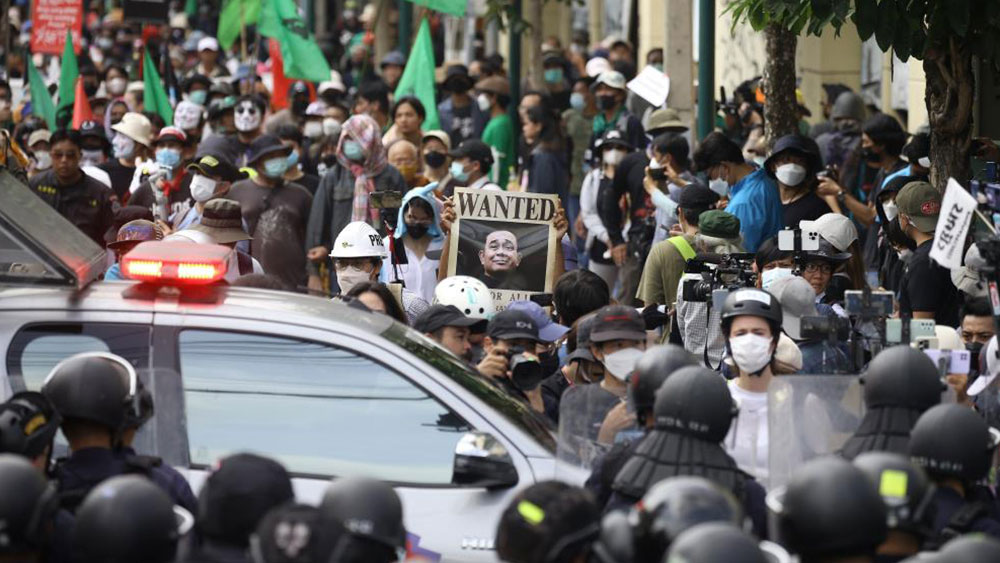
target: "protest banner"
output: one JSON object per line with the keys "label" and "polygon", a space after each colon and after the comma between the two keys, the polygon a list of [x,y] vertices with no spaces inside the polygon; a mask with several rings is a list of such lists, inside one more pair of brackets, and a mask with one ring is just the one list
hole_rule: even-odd
{"label": "protest banner", "polygon": [[941,207],[930,256],[940,265],[952,269],[961,267],[965,241],[977,204],[976,199],[953,178],[949,178],[944,198]]}
{"label": "protest banner", "polygon": [[457,188],[454,195],[456,216],[452,231],[447,268],[448,275],[467,275],[482,280],[491,290],[497,310],[503,310],[511,301],[528,299],[533,294],[551,292],[554,282],[556,250],[559,243],[553,223],[559,204],[557,196],[551,195]]}
{"label": "protest banner", "polygon": [[78,0],[37,0],[32,3],[31,16],[32,26],[30,42],[30,49],[32,53],[39,53],[55,55],[62,55],[67,31],[68,29],[72,36],[74,53],[79,54],[81,47],[82,15],[82,3]]}

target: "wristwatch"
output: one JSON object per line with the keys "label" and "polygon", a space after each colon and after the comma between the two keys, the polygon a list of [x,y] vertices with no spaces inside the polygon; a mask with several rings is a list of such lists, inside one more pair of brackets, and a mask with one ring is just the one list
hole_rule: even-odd
{"label": "wristwatch", "polygon": [[842,189],[836,194],[836,199],[839,204],[844,205],[846,204],[846,195],[845,191]]}

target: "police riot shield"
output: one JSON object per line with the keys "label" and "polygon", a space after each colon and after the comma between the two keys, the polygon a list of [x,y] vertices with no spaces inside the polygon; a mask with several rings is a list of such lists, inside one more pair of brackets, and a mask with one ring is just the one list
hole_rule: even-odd
{"label": "police riot shield", "polygon": [[767,489],[772,490],[786,484],[791,474],[805,462],[813,458],[838,452],[859,426],[864,412],[863,396],[859,375],[795,375],[775,377],[768,388],[768,440],[769,472]]}
{"label": "police riot shield", "polygon": [[605,390],[596,384],[576,385],[566,390],[562,396],[560,403],[557,454],[560,461],[590,470],[596,459],[608,451],[616,440],[628,439],[635,426],[634,421],[629,427],[617,432],[611,432],[609,427],[605,429],[605,434],[614,436],[606,439],[601,439],[601,430],[606,421],[612,426],[619,413],[614,413],[610,419],[608,414],[617,407],[621,409],[625,408],[625,401]]}

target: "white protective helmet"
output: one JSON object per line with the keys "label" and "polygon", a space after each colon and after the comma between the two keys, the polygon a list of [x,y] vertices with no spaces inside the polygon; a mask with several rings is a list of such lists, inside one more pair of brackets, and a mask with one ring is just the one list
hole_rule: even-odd
{"label": "white protective helmet", "polygon": [[495,308],[491,292],[483,282],[473,277],[460,275],[449,277],[439,282],[435,288],[433,302],[434,304],[453,305],[465,315],[472,318],[489,320],[495,315]]}
{"label": "white protective helmet", "polygon": [[333,248],[329,255],[332,258],[386,258],[388,255],[383,242],[383,237],[365,221],[354,221],[345,226],[336,238]]}
{"label": "white protective helmet", "polygon": [[215,239],[210,235],[204,232],[192,229],[185,229],[171,234],[163,238],[163,241],[174,242],[188,242],[200,244],[216,244]]}

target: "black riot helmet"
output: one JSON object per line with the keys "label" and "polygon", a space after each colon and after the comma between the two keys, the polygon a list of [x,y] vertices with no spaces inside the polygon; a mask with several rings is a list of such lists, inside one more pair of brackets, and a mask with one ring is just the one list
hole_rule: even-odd
{"label": "black riot helmet", "polygon": [[654,406],[655,428],[671,432],[688,435],[710,442],[719,443],[725,438],[738,411],[724,379],[716,372],[700,366],[682,368],[674,372],[658,389]]}
{"label": "black riot helmet", "polygon": [[628,392],[632,399],[635,409],[639,426],[645,426],[647,413],[653,409],[657,390],[670,374],[683,367],[698,365],[695,357],[678,345],[668,344],[653,347],[645,351],[636,364],[635,370],[629,378]]}
{"label": "black riot helmet", "polygon": [[600,531],[600,510],[589,491],[558,481],[542,481],[529,486],[515,496],[502,513],[496,532],[496,553],[499,559],[512,563],[569,563],[592,551],[592,543]]}
{"label": "black riot helmet", "polygon": [[933,361],[921,351],[906,345],[898,345],[883,350],[872,359],[861,378],[864,388],[864,400],[867,409],[890,406],[916,409],[922,412],[939,403],[941,393],[944,389],[938,370]]}
{"label": "black riot helmet", "polygon": [[993,455],[1000,441],[1000,432],[989,427],[982,417],[969,408],[953,404],[933,406],[918,419],[911,433],[909,448],[912,461],[925,470],[932,479],[957,478],[966,483],[972,483],[986,476]]}
{"label": "black riot helmet", "polygon": [[74,552],[89,563],[116,563],[124,561],[142,561],[146,563],[166,563],[174,560],[178,540],[193,526],[193,517],[181,508],[174,506],[169,496],[147,478],[136,475],[123,475],[108,479],[96,486],[86,497],[77,512],[73,538]]}
{"label": "black riot helmet", "polygon": [[295,499],[290,476],[281,464],[269,458],[247,453],[240,453],[224,458],[208,477],[198,497],[198,524],[201,535],[212,541],[230,546],[246,548],[249,544],[249,539],[264,515],[271,509]]}
{"label": "black riot helmet", "polygon": [[878,492],[862,471],[841,458],[828,456],[814,459],[806,463],[793,473],[786,487],[777,489],[768,494],[767,501],[771,519],[769,528],[777,541],[792,553],[799,554],[802,559],[828,558],[872,555],[887,535],[886,508]]}
{"label": "black riot helmet", "polygon": [[673,544],[662,561],[666,563],[681,561],[688,563],[714,563],[724,561],[728,563],[768,563],[769,559],[751,536],[730,524],[714,522],[698,525],[682,533]]}
{"label": "black riot helmet", "polygon": [[960,536],[948,542],[932,558],[933,563],[994,563],[1000,560],[1000,540],[984,534],[970,534]]}
{"label": "black riot helmet", "polygon": [[137,398],[138,378],[135,370],[128,361],[116,355],[99,352],[88,352],[75,355],[62,361],[54,367],[47,377],[41,390],[64,419],[76,419],[97,423],[115,432],[122,430],[129,416],[141,417]]}
{"label": "black riot helmet", "polygon": [[58,509],[58,497],[54,486],[47,483],[42,473],[22,456],[11,454],[0,454],[0,502],[0,555],[7,555],[40,551],[46,542],[46,532],[49,523]]}
{"label": "black riot helmet", "polygon": [[722,328],[727,342],[733,319],[740,316],[753,316],[760,317],[766,320],[771,328],[773,340],[777,342],[780,335],[783,318],[782,309],[779,300],[766,291],[753,288],[746,288],[730,292],[726,298],[720,314]]}
{"label": "black riot helmet", "polygon": [[61,418],[44,395],[36,392],[25,391],[16,394],[4,403],[0,404],[0,452],[17,454],[33,459],[43,455],[51,444],[61,422]]}
{"label": "black riot helmet", "polygon": [[273,508],[261,520],[250,540],[250,553],[253,563],[312,563],[338,561],[344,550],[341,541],[345,535],[343,528],[332,523],[322,523],[319,509],[310,505],[290,503]]}
{"label": "black riot helmet", "polygon": [[340,523],[351,535],[372,540],[391,549],[404,549],[406,545],[406,532],[403,522],[403,511],[401,501],[392,487],[381,481],[360,477],[346,477],[334,480],[327,488],[319,507],[324,521]]}
{"label": "black riot helmet", "polygon": [[860,455],[854,459],[853,464],[864,472],[868,479],[877,489],[887,508],[887,524],[889,529],[902,531],[923,539],[931,534],[935,512],[932,500],[935,487],[923,470],[915,465],[904,455],[887,452],[868,452]]}
{"label": "black riot helmet", "polygon": [[656,554],[656,561],[685,530],[707,522],[723,522],[740,528],[744,522],[742,507],[732,494],[705,478],[690,476],[680,476],[666,479],[653,485],[633,511],[636,530],[637,553]]}

